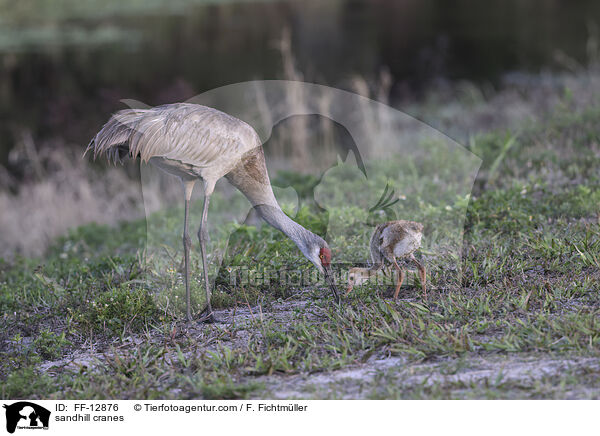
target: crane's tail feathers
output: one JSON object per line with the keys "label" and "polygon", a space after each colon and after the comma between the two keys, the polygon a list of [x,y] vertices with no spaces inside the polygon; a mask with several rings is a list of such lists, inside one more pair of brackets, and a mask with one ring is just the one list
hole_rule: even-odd
{"label": "crane's tail feathers", "polygon": [[109,161],[122,163],[124,158],[128,155],[134,159],[140,152],[139,145],[141,137],[144,133],[140,127],[140,122],[147,113],[145,109],[126,109],[115,113],[90,142],[86,149],[84,155],[92,151],[94,160],[100,155],[104,154]]}

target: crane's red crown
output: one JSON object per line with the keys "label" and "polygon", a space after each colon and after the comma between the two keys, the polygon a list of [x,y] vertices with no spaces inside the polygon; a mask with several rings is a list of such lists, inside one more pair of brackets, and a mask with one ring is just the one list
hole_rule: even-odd
{"label": "crane's red crown", "polygon": [[322,247],[320,250],[319,257],[321,261],[321,263],[324,267],[328,267],[330,265],[331,261],[331,253],[330,249],[326,247]]}

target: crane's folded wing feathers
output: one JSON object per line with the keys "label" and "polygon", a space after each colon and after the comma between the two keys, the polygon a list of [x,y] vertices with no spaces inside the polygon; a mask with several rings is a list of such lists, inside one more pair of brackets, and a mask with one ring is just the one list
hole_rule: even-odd
{"label": "crane's folded wing feathers", "polygon": [[223,154],[240,155],[251,149],[260,145],[260,140],[253,128],[244,122],[215,109],[200,105],[185,103],[179,103],[160,106],[148,109],[126,109],[115,113],[92,140],[85,152],[92,151],[95,159],[98,155],[105,154],[109,161],[120,162],[127,154],[133,158],[139,157],[145,162],[154,157],[173,159],[199,167],[208,166]]}

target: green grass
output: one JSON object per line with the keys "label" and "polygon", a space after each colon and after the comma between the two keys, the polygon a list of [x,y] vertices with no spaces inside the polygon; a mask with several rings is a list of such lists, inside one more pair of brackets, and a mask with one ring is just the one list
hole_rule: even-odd
{"label": "green grass", "polygon": [[[391,188],[408,196],[393,209],[399,217],[412,212],[427,224],[424,252],[431,270],[429,300],[423,300],[417,287],[403,287],[399,301],[390,300],[390,289],[372,283],[355,289],[339,307],[318,284],[287,286],[277,283],[232,285],[231,273],[264,274],[264,270],[290,269],[292,275],[313,270],[294,245],[273,228],[230,224],[210,228],[214,246],[222,245],[221,236],[233,232],[222,265],[210,272],[216,286],[213,305],[244,314],[230,325],[188,327],[181,321],[184,293],[177,250],[180,243],[181,209],[176,208],[150,216],[148,226],[166,229],[145,247],[146,226],[143,220],[112,228],[95,225],[80,227],[55,243],[44,259],[21,259],[0,263],[1,358],[2,398],[239,398],[271,396],[292,373],[307,376],[373,364],[372,360],[396,355],[404,364],[380,371],[363,382],[335,380],[325,387],[306,385],[295,394],[310,398],[339,398],[350,395],[372,398],[591,398],[600,381],[596,363],[518,378],[503,366],[540,360],[598,359],[600,355],[600,190],[597,124],[600,110],[590,107],[577,113],[558,113],[549,121],[518,132],[493,132],[473,138],[469,146],[485,160],[471,197],[451,197],[449,189],[435,202],[435,183],[421,185],[416,192],[406,192],[411,180],[410,162],[402,162],[401,178],[391,179],[395,162],[370,162],[373,177],[366,181],[341,165],[319,187],[316,196],[328,205],[328,214],[304,206],[293,218],[320,235],[327,233],[335,258],[348,263],[366,257],[370,227],[360,224],[374,218],[359,196],[350,202],[335,188],[343,183],[352,193],[372,189],[375,200],[378,188],[392,179]],[[444,236],[458,222],[465,227],[460,260],[445,250]],[[202,309],[203,295],[198,254],[192,254],[194,312]],[[298,185],[300,195],[310,195],[313,179],[282,172],[276,183]],[[92,349],[97,352],[82,363],[58,365],[41,372],[44,363]],[[500,362],[490,374],[477,378],[462,376],[488,362]],[[215,201],[213,216],[230,207],[235,200]],[[151,255],[151,248],[162,247],[170,256]],[[459,211],[467,211],[463,223]]]}

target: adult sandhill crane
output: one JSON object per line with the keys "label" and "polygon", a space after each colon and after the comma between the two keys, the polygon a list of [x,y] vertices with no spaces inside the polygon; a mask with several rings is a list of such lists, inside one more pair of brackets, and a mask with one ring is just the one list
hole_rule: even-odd
{"label": "adult sandhill crane", "polygon": [[415,258],[413,253],[420,247],[423,229],[423,225],[417,222],[402,220],[397,220],[384,223],[377,226],[370,240],[370,251],[373,265],[369,268],[351,268],[348,273],[348,287],[346,295],[356,286],[360,285],[376,275],[384,266],[384,261],[392,264],[397,270],[399,275],[394,295],[396,300],[405,275],[404,270],[397,264],[397,258],[408,258],[416,264],[419,272],[422,288],[426,299],[426,271],[424,266]]}
{"label": "adult sandhill crane", "polygon": [[210,300],[211,296],[209,285],[205,243],[207,236],[206,224],[210,199],[218,180],[224,177],[245,195],[252,205],[266,222],[281,231],[296,244],[305,257],[324,275],[333,294],[339,300],[331,272],[331,252],[326,242],[285,215],[278,204],[272,190],[265,162],[261,141],[255,130],[249,124],[218,110],[197,104],[175,103],[144,109],[125,109],[114,114],[91,141],[86,151],[93,151],[94,159],[99,155],[104,154],[116,163],[128,155],[134,159],[139,156],[143,162],[149,162],[167,173],[180,178],[184,189],[185,206],[183,238],[187,320],[192,321],[190,306],[190,289],[189,252],[191,241],[188,234],[189,205],[194,185],[200,179],[204,185],[204,203],[198,236],[201,252],[207,303],[205,310],[208,314],[200,321],[215,322]]}

